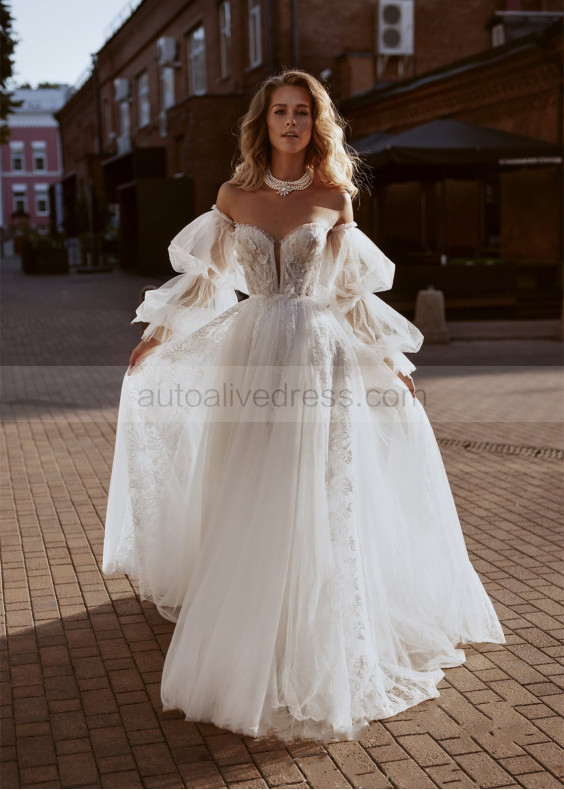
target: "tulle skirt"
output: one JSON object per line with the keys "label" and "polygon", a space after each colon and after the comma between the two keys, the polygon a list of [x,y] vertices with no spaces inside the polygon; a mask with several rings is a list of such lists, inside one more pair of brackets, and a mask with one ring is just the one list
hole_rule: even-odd
{"label": "tulle skirt", "polygon": [[106,523],[103,572],[125,571],[138,579],[141,597],[154,601],[163,616],[177,622],[164,665],[161,690],[164,710],[181,709],[189,720],[207,722],[250,736],[273,734],[283,741],[305,737],[324,742],[358,738],[372,720],[389,717],[437,695],[444,668],[460,665],[466,658],[460,643],[506,641],[491,602],[469,559],[442,458],[423,406],[384,362],[379,350],[358,340],[342,314],[313,298],[249,297],[188,334],[178,331],[173,339],[147,354],[123,380]]}

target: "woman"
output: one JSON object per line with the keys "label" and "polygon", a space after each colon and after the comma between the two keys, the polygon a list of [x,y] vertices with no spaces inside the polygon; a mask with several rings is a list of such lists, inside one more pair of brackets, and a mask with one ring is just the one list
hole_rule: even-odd
{"label": "woman", "polygon": [[[373,719],[386,718],[439,693],[436,687],[446,668],[466,661],[459,642],[506,642],[500,623],[469,558],[438,446],[409,374],[416,368],[402,352],[419,350],[423,339],[418,329],[372,293],[391,288],[395,265],[355,226],[351,204],[357,160],[345,148],[341,120],[322,85],[307,73],[293,70],[267,80],[254,97],[240,129],[241,160],[230,181],[221,186],[214,207],[184,228],[170,244],[170,257],[178,276],[147,294],[134,319],[148,324],[124,378],[106,523],[103,572],[125,571],[139,579],[141,597],[154,601],[163,615],[177,622],[164,667],[161,690],[164,709],[182,709],[189,720],[206,721],[253,737],[272,733],[285,742],[298,735],[324,742],[357,738]],[[234,288],[250,295],[237,303]]]}

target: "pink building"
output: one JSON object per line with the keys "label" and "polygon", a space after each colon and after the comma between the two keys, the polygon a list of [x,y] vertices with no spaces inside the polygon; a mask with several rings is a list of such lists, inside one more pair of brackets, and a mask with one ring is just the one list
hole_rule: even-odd
{"label": "pink building", "polygon": [[53,115],[65,102],[69,94],[69,85],[60,88],[18,89],[14,92],[14,99],[24,101],[8,119],[10,134],[8,142],[0,146],[0,228],[9,229],[14,223],[14,214],[27,213],[30,225],[35,228],[48,227],[50,212],[49,187],[60,181],[62,169],[58,123]]}

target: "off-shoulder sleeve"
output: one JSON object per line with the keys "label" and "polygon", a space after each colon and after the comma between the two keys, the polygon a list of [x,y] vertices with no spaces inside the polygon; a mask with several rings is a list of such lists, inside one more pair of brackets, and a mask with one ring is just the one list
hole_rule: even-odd
{"label": "off-shoulder sleeve", "polygon": [[417,367],[405,356],[404,352],[418,352],[424,339],[418,328],[376,295],[374,291],[385,291],[391,289],[396,266],[357,226],[355,221],[335,226],[328,234],[328,252],[324,284],[333,294],[337,307],[345,316],[357,337],[381,352],[382,359],[395,371],[408,376]]}
{"label": "off-shoulder sleeve", "polygon": [[234,289],[248,293],[243,271],[237,261],[234,249],[234,222],[214,205],[211,210],[203,214],[184,227],[171,241],[168,250],[172,267],[178,274],[160,287],[146,292],[144,301],[140,304],[131,323],[143,322],[148,324],[142,335],[143,340],[155,339],[162,341],[169,339],[180,327],[184,333],[189,334],[238,302]]}

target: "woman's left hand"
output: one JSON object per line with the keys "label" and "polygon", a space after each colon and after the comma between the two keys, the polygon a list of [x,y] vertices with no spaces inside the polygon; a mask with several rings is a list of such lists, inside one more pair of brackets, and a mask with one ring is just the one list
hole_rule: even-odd
{"label": "woman's left hand", "polygon": [[135,366],[147,353],[160,344],[158,340],[152,338],[146,341],[141,340],[137,346],[133,350],[130,356],[129,362],[129,366],[127,371],[127,375],[130,375]]}

